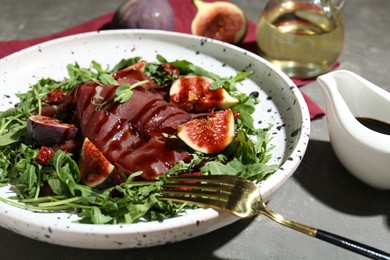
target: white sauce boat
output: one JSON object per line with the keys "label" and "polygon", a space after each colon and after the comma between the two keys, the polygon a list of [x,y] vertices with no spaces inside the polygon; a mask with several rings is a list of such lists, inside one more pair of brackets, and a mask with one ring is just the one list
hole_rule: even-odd
{"label": "white sauce boat", "polygon": [[390,93],[355,74],[349,71],[343,70],[338,70],[318,77],[317,80],[323,89],[326,99],[326,115],[331,143],[334,151],[341,162],[352,174],[365,183],[375,188],[385,190],[390,189],[390,134],[386,134],[375,131],[365,126],[358,121],[355,117],[361,117],[375,119],[390,124]]}

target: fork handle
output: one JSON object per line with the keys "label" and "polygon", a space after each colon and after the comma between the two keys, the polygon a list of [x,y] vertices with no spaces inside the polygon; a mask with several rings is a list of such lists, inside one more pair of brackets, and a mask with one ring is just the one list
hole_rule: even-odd
{"label": "fork handle", "polygon": [[372,259],[383,259],[390,260],[390,254],[372,247],[352,240],[336,235],[320,229],[317,229],[315,236],[317,238],[341,247],[359,254],[363,255]]}

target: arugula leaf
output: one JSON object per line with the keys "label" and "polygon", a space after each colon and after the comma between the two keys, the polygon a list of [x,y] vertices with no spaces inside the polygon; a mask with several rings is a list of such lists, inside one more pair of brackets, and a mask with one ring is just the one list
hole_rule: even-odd
{"label": "arugula leaf", "polygon": [[130,66],[139,62],[142,58],[140,57],[132,57],[134,58],[124,59],[120,60],[112,69],[107,72],[111,73],[116,72],[120,70]]}
{"label": "arugula leaf", "polygon": [[234,112],[238,112],[239,114],[239,118],[237,119],[238,123],[238,125],[242,125],[244,127],[248,128],[248,129],[256,132],[256,128],[254,126],[254,120],[252,116],[252,115],[255,111],[255,105],[257,104],[257,100],[250,96],[244,95],[245,94],[240,94],[236,96],[239,100],[240,102],[236,105],[231,108]]}
{"label": "arugula leaf", "polygon": [[68,190],[66,186],[59,178],[55,178],[51,177],[53,178],[48,178],[47,182],[53,193],[59,195],[66,193],[67,189]]}
{"label": "arugula leaf", "polygon": [[37,154],[37,150],[31,148],[24,144],[19,145],[21,146],[9,150],[9,152],[6,156],[10,163],[5,171],[8,171],[10,179],[17,180],[17,183],[12,186],[20,191],[20,197],[27,198],[33,197],[36,195],[38,180],[38,166],[34,163],[34,159]]}
{"label": "arugula leaf", "polygon": [[269,150],[267,146],[268,134],[263,130],[258,130],[258,134],[256,136],[256,140],[254,141],[246,134],[244,130],[239,130],[233,141],[224,152],[225,156],[217,156],[216,160],[208,161],[201,169],[202,172],[207,174],[236,175],[254,181],[258,182],[267,178],[267,177],[278,169],[278,165],[267,165],[267,163],[271,157],[268,154]]}
{"label": "arugula leaf", "polygon": [[[0,135],[0,147],[8,146],[9,145],[13,143],[15,143],[19,141],[21,137],[23,137],[27,135],[26,133],[26,129],[27,123],[25,122],[21,122],[20,124],[16,124],[11,128],[6,131]],[[15,119],[11,118],[11,121]]]}
{"label": "arugula leaf", "polygon": [[167,59],[161,55],[159,54],[157,54],[156,57],[157,60],[162,64],[168,63]]}
{"label": "arugula leaf", "polygon": [[110,216],[104,215],[98,207],[93,207],[90,209],[83,209],[80,215],[84,218],[79,222],[82,223],[87,223],[102,224],[106,224],[112,221],[114,219]]}
{"label": "arugula leaf", "polygon": [[25,196],[30,197],[34,197],[36,193],[37,186],[37,182],[38,178],[36,172],[36,168],[34,165],[30,164],[26,164],[26,167],[23,172],[18,179],[18,184],[13,187],[15,187]]}
{"label": "arugula leaf", "polygon": [[173,71],[173,74],[168,73],[161,64],[167,64],[165,63],[160,64],[156,63],[147,63],[145,67],[145,71],[146,75],[159,85],[162,86],[168,86],[180,75],[176,75],[175,71]]}
{"label": "arugula leaf", "polygon": [[168,63],[171,64],[175,66],[180,70],[180,74],[182,75],[193,74],[205,76],[212,78],[213,80],[217,80],[221,79],[218,75],[204,69],[198,66],[197,66],[190,62],[185,60],[176,60],[178,61],[170,62]]}
{"label": "arugula leaf", "polygon": [[9,183],[10,179],[8,175],[8,169],[10,168],[11,164],[11,162],[7,159],[6,152],[2,151],[0,153],[0,187],[4,186]]}
{"label": "arugula leaf", "polygon": [[153,207],[157,200],[154,196],[149,196],[143,203],[139,204],[129,204],[125,207],[128,211],[128,213],[126,215],[126,222],[132,223],[144,216],[149,210]]}
{"label": "arugula leaf", "polygon": [[216,89],[222,86],[227,90],[231,92],[236,91],[237,91],[236,87],[236,83],[240,82],[244,80],[248,77],[254,73],[251,71],[246,72],[242,71],[238,71],[236,75],[232,77],[227,78],[223,78],[217,79],[215,81],[209,88],[212,90]]}
{"label": "arugula leaf", "polygon": [[68,187],[71,194],[75,196],[75,190],[77,190],[77,185],[76,183],[80,181],[80,174],[77,163],[72,159],[71,155],[62,150],[58,150],[54,155],[53,159],[53,164],[57,174],[60,180]]}
{"label": "arugula leaf", "polygon": [[224,163],[219,161],[209,161],[211,162],[207,162],[201,169],[201,171],[207,173],[211,173],[214,175],[237,175],[240,171],[240,169],[229,164]]}

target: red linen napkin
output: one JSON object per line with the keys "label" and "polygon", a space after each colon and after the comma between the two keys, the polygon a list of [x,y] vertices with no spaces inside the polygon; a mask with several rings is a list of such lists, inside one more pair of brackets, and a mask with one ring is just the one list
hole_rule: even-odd
{"label": "red linen napkin", "polygon": [[[12,53],[36,44],[61,37],[80,33],[100,30],[105,28],[109,28],[109,24],[112,18],[114,13],[111,12],[60,32],[44,36],[31,39],[6,41],[0,42],[0,59]],[[176,18],[175,23],[175,32],[190,33],[191,22],[196,13],[196,9],[191,0],[169,0],[170,2]],[[241,47],[256,53],[256,24],[251,21],[248,21],[248,29],[247,34],[240,46]],[[302,92],[305,100],[308,106],[311,120],[321,118],[324,114],[323,110],[312,100],[307,95]],[[303,81],[293,80],[299,87],[312,81],[313,79]]]}

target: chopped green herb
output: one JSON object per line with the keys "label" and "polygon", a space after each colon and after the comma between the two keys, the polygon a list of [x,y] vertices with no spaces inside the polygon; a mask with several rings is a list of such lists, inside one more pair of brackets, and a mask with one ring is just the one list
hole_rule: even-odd
{"label": "chopped green herb", "polygon": [[148,80],[143,80],[130,85],[131,84],[125,84],[118,87],[116,91],[116,96],[114,100],[116,102],[124,103],[128,101],[133,95],[133,93],[132,89],[133,89],[141,85],[145,84],[149,82]]}

